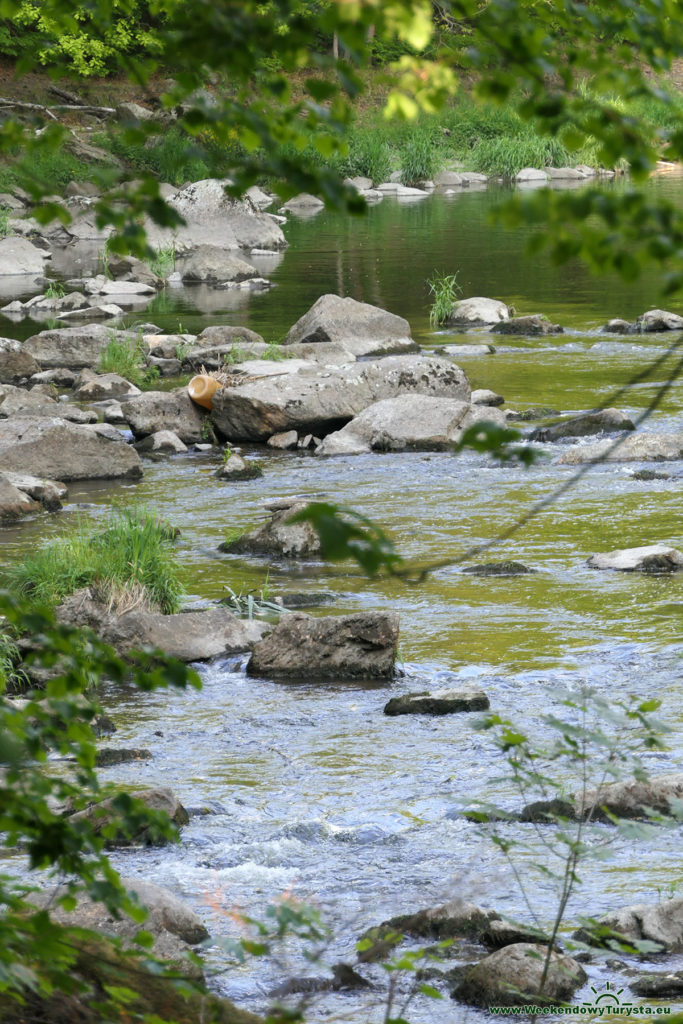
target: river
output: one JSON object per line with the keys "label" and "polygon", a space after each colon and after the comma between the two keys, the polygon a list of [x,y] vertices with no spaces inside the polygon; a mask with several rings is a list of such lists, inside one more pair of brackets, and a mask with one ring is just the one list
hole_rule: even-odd
{"label": "river", "polygon": [[[538,571],[520,577],[476,578],[456,566],[433,573],[419,587],[392,580],[368,580],[350,564],[274,564],[216,552],[223,537],[257,518],[263,501],[288,494],[325,495],[382,522],[404,556],[419,561],[455,557],[493,538],[567,479],[573,469],[543,459],[528,470],[495,464],[473,453],[388,454],[326,459],[259,450],[266,472],[257,480],[232,485],[213,478],[219,456],[199,453],[145,464],[145,477],[136,485],[72,485],[66,511],[3,531],[2,561],[17,557],[40,538],[62,532],[78,515],[98,520],[114,502],[152,506],[180,528],[179,552],[190,602],[225,596],[225,587],[328,593],[335,601],[319,613],[391,608],[401,613],[401,674],[391,686],[288,685],[246,678],[240,658],[203,666],[203,692],[143,694],[104,685],[101,699],[118,724],[115,745],[150,747],[152,762],[103,770],[107,779],[172,786],[186,805],[208,807],[214,813],[194,816],[177,847],[113,855],[117,868],[168,886],[190,903],[216,935],[240,935],[235,911],[263,919],[268,906],[287,893],[317,908],[334,934],[323,961],[353,960],[355,940],[365,928],[395,915],[461,896],[528,922],[529,913],[509,865],[488,835],[459,814],[473,800],[497,801],[512,809],[520,803],[489,734],[476,729],[473,716],[386,718],[381,711],[390,694],[464,683],[483,687],[493,710],[544,740],[543,715],[560,707],[558,689],[589,684],[610,700],[657,696],[669,728],[665,748],[644,758],[652,773],[683,768],[680,652],[683,574],[663,577],[595,572],[584,564],[591,553],[663,541],[681,548],[682,464],[663,464],[666,479],[634,480],[628,463],[597,467],[507,541],[472,561],[517,559]],[[277,341],[322,293],[332,291],[379,305],[410,320],[414,337],[428,350],[474,338],[429,329],[427,279],[435,270],[456,273],[464,294],[496,297],[514,305],[519,314],[542,313],[567,328],[561,336],[534,339],[494,338],[495,354],[458,359],[475,387],[494,388],[517,410],[542,405],[570,413],[600,405],[669,347],[666,334],[616,338],[598,330],[610,317],[632,318],[660,303],[654,271],[632,284],[592,275],[578,264],[554,268],[544,255],[526,256],[529,228],[509,232],[488,222],[499,192],[493,189],[402,203],[387,199],[359,219],[326,211],[309,220],[289,218],[287,252],[262,264],[277,287],[260,295],[168,289],[143,315],[165,329],[197,332],[210,323],[243,324]],[[567,922],[635,902],[655,902],[681,890],[680,831],[660,829],[649,840],[615,838],[609,859],[586,862]],[[214,987],[250,1010],[263,1011],[267,993],[287,972],[269,957],[232,968],[216,946],[206,956]],[[507,834],[531,842],[520,863],[534,910],[546,926],[556,903],[554,887],[533,865],[546,857],[533,827],[516,825]],[[369,995],[328,995],[315,1005],[309,1020],[345,1019],[364,1024],[382,1020],[380,989]],[[410,1022],[452,1024],[481,1016],[455,1003],[422,998],[410,1009]],[[668,360],[614,403],[631,416],[643,411],[673,364]],[[679,379],[643,430],[679,429],[683,384]],[[294,973],[315,972],[290,943],[281,951]],[[592,986],[616,977],[598,962],[590,968]],[[682,180],[665,179],[652,185],[678,199]],[[378,967],[367,976],[382,984]]]}

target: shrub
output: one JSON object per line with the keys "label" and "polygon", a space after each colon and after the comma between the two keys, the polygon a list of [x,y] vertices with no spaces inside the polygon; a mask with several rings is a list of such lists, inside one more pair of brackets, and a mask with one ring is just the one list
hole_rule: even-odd
{"label": "shrub", "polygon": [[179,569],[171,550],[172,531],[154,515],[142,510],[112,512],[105,530],[93,530],[81,522],[72,534],[50,542],[7,570],[4,582],[11,592],[34,606],[59,604],[69,594],[84,586],[94,586],[103,600],[118,608],[142,603],[168,614],[178,611],[182,589],[179,579]]}

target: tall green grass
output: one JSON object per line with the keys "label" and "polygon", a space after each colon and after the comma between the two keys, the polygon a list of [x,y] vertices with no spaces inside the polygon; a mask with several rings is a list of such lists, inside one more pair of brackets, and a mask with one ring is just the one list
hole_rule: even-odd
{"label": "tall green grass", "polygon": [[357,176],[368,177],[376,185],[388,180],[392,169],[392,153],[388,143],[376,129],[359,126],[354,126],[350,132],[348,142],[348,155],[340,160],[340,171],[345,176],[353,177]]}
{"label": "tall green grass", "polygon": [[143,390],[154,386],[159,376],[159,370],[155,367],[145,366],[145,359],[147,351],[140,335],[135,338],[118,339],[115,335],[101,353],[97,368],[99,373],[116,373],[138,387]]}
{"label": "tall green grass", "polygon": [[95,530],[81,521],[70,535],[51,541],[5,571],[2,583],[12,593],[34,606],[46,605],[57,606],[66,596],[83,587],[93,586],[103,600],[122,610],[132,605],[143,605],[169,614],[178,611],[182,592],[178,565],[171,547],[173,531],[153,514],[142,509],[112,512],[104,530]]}
{"label": "tall green grass", "polygon": [[525,167],[543,168],[549,166],[565,166],[571,162],[570,154],[558,139],[528,133],[524,135],[496,138],[489,138],[480,140],[470,152],[467,161],[473,170],[493,176],[512,178]]}

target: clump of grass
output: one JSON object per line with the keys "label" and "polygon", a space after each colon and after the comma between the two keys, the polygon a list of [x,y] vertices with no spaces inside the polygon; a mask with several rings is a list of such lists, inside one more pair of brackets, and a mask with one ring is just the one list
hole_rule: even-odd
{"label": "clump of grass", "polygon": [[10,218],[12,211],[8,208],[0,205],[0,239],[8,236],[14,233],[9,223]]}
{"label": "clump of grass", "polygon": [[142,142],[132,142],[119,130],[113,127],[109,134],[97,139],[98,144],[103,145],[117,157],[123,160],[134,172],[151,173],[160,180],[175,185],[180,185],[188,181],[194,181],[210,176],[210,161],[201,146],[194,140],[178,129],[173,129],[161,135],[149,146]]}
{"label": "clump of grass", "polygon": [[100,598],[116,609],[128,609],[141,604],[168,614],[178,611],[182,592],[179,576],[179,568],[171,548],[174,531],[156,516],[145,510],[113,511],[104,530],[94,530],[81,521],[70,535],[51,541],[7,570],[4,575],[4,585],[16,596],[24,599],[32,606],[57,606],[66,596],[83,587],[93,586]]}
{"label": "clump of grass", "polygon": [[430,327],[435,328],[440,327],[448,321],[451,315],[454,304],[462,290],[457,281],[457,272],[449,275],[435,271],[432,276],[427,282],[428,287],[433,300],[429,315]]}
{"label": "clump of grass", "polygon": [[23,689],[27,679],[23,673],[17,666],[20,660],[20,654],[12,628],[7,623],[0,620],[0,694],[7,692],[14,692],[18,689]]}
{"label": "clump of grass", "polygon": [[116,373],[138,387],[143,390],[152,387],[159,378],[159,372],[157,367],[145,365],[146,350],[140,334],[135,338],[129,338],[119,339],[114,335],[101,354],[97,369],[101,373]]}
{"label": "clump of grass", "polygon": [[401,169],[401,180],[404,185],[414,186],[421,182],[431,179],[439,169],[441,162],[440,154],[430,132],[417,130],[405,139],[400,149]]}
{"label": "clump of grass", "polygon": [[63,285],[59,282],[55,281],[51,281],[46,288],[44,293],[44,297],[50,299],[59,299],[64,297],[66,293]]}
{"label": "clump of grass", "polygon": [[150,270],[159,277],[165,279],[175,270],[176,258],[175,245],[171,245],[157,248],[156,256],[147,261]]}
{"label": "clump of grass", "polygon": [[341,161],[340,172],[346,176],[353,177],[360,176],[370,178],[375,185],[387,181],[390,175],[392,167],[391,151],[387,142],[375,128],[362,128],[358,127],[350,131],[348,143],[349,150],[347,156]]}

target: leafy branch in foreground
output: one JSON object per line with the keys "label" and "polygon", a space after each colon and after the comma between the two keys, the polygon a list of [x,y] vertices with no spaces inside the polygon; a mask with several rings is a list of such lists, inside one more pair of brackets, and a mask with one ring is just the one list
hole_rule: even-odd
{"label": "leafy branch in foreground", "polygon": [[313,502],[288,519],[288,523],[310,522],[320,537],[322,557],[332,560],[354,559],[369,576],[375,575],[382,569],[392,575],[400,575],[400,568],[403,564],[403,559],[395,550],[393,543],[379,526],[367,517],[349,508],[329,503]]}
{"label": "leafy branch in foreground", "polygon": [[[11,700],[0,693],[0,831],[4,848],[23,850],[30,869],[46,869],[66,884],[55,903],[70,910],[78,893],[85,893],[95,901],[104,903],[114,916],[125,914],[140,922],[146,916],[125,892],[105,853],[106,843],[115,836],[135,836],[143,827],[152,829],[156,838],[178,838],[166,814],[151,811],[145,804],[126,793],[116,795],[117,821],[104,825],[93,816],[79,813],[115,792],[101,786],[95,771],[96,749],[93,727],[100,710],[89,684],[93,676],[115,682],[130,681],[145,691],[159,687],[200,687],[198,676],[183,664],[162,657],[153,667],[146,656],[123,661],[92,633],[57,624],[44,610],[30,609],[1,594],[0,607],[6,627],[32,641],[32,664],[52,670],[44,690],[30,691],[23,700]],[[3,1020],[46,1019],[53,998],[68,1001],[90,991],[83,964],[88,958],[105,963],[108,956],[118,957],[117,949],[95,934],[58,925],[42,910],[32,908],[27,884],[5,875],[0,877],[0,1000]],[[122,1019],[121,996],[114,988],[107,994],[102,989],[101,1019]],[[70,768],[56,772],[51,762],[55,755]]]}

